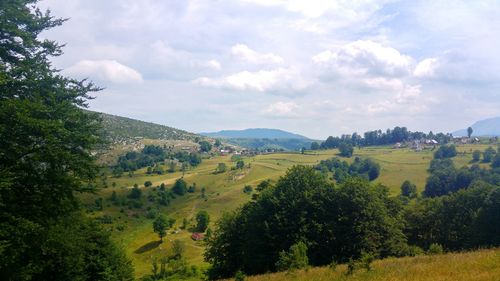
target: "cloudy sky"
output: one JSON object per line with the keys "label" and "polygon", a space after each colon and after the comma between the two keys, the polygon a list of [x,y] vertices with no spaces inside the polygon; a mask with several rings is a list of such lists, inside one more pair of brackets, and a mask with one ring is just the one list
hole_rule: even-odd
{"label": "cloudy sky", "polygon": [[62,26],[46,32],[44,36],[66,44],[64,55],[53,60],[54,64],[68,75],[81,78],[88,77],[104,88],[91,103],[91,109],[163,124],[195,132],[262,127],[284,129],[314,138],[406,125],[411,130],[451,131],[469,125],[477,120],[500,115],[500,1],[400,1],[254,0],[170,1],[138,0],[45,0],[39,5],[52,10],[53,15],[71,19]]}

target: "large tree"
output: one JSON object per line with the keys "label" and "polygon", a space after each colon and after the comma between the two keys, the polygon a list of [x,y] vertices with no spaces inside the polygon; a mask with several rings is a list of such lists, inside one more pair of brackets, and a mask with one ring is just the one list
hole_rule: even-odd
{"label": "large tree", "polygon": [[[0,188],[0,270],[3,280],[122,280],[131,278],[131,266],[118,258],[109,260],[109,266],[96,265],[94,276],[84,264],[91,260],[106,259],[100,254],[106,254],[85,244],[101,232],[100,228],[92,226],[95,231],[86,231],[90,223],[79,214],[77,194],[94,190],[93,181],[97,173],[97,167],[91,153],[99,142],[99,121],[97,116],[84,110],[91,93],[98,90],[93,84],[63,77],[51,66],[50,58],[62,54],[61,45],[53,41],[38,38],[41,32],[60,25],[65,21],[51,16],[49,11],[43,12],[36,8],[37,0],[8,0],[0,2]],[[112,247],[108,236],[102,235],[95,247]]]}

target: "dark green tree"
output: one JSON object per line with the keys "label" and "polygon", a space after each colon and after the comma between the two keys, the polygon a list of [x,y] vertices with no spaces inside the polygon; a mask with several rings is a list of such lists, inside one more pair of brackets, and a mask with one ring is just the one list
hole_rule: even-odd
{"label": "dark green tree", "polygon": [[473,131],[472,127],[468,127],[467,130],[467,134],[469,139],[470,138],[473,132]]}
{"label": "dark green tree", "polygon": [[170,222],[169,222],[168,218],[163,215],[159,215],[153,222],[153,231],[158,234],[159,238],[160,236],[160,241],[163,242],[163,237],[165,237],[167,233],[166,234],[166,230],[170,228],[171,226]]}
{"label": "dark green tree", "polygon": [[203,232],[207,229],[210,219],[208,212],[204,211],[199,211],[196,215],[196,220],[197,224],[196,227],[197,231],[202,232]]}
{"label": "dark green tree", "polygon": [[236,164],[236,168],[239,169],[243,169],[245,165],[244,161],[242,160],[238,160]]}
{"label": "dark green tree", "polygon": [[417,197],[417,190],[416,185],[407,180],[405,180],[401,186],[401,195],[405,197],[412,198],[413,198]]}
{"label": "dark green tree", "polygon": [[209,152],[212,148],[212,144],[210,142],[206,141],[202,141],[198,144],[200,144],[200,150],[203,152]]}
{"label": "dark green tree", "polygon": [[354,149],[352,145],[349,143],[343,142],[342,144],[341,142],[338,148],[340,152],[340,155],[344,157],[351,157],[353,153]]}
{"label": "dark green tree", "polygon": [[472,160],[473,162],[477,162],[479,161],[481,156],[481,152],[478,150],[474,150],[472,156]]}
{"label": "dark green tree", "polygon": [[64,20],[54,18],[49,11],[40,11],[36,6],[37,0],[17,0],[13,1],[0,1],[0,168],[0,271],[3,280],[132,280],[132,267],[119,248],[115,248],[107,234],[90,220],[84,219],[79,209],[77,194],[95,191],[95,181],[98,169],[91,153],[101,144],[99,115],[84,110],[92,93],[100,89],[90,83],[65,77],[51,66],[51,59],[62,54],[61,45],[48,39],[40,38],[40,33],[62,24]]}
{"label": "dark green tree", "polygon": [[181,179],[177,179],[172,188],[172,192],[178,195],[179,195],[183,196],[187,191],[187,183],[183,180],[185,179],[179,178]]}
{"label": "dark green tree", "polygon": [[493,160],[493,156],[494,158],[496,152],[495,149],[490,146],[483,152],[483,162],[485,163],[489,163]]}
{"label": "dark green tree", "polygon": [[317,150],[320,149],[320,144],[319,146],[318,142],[312,142],[310,147],[312,151],[313,150]]}

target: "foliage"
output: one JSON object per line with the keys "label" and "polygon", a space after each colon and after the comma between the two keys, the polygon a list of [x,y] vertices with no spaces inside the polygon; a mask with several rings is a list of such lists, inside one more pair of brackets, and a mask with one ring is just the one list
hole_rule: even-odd
{"label": "foliage", "polygon": [[439,147],[434,154],[434,158],[437,159],[449,158],[454,157],[458,154],[457,153],[455,145],[443,145]]}
{"label": "foliage", "polygon": [[403,182],[403,183],[401,186],[401,194],[402,196],[410,198],[410,199],[418,197],[417,196],[417,190],[416,185],[407,180]]}
{"label": "foliage", "polygon": [[187,192],[187,184],[184,180],[183,178],[180,178],[176,180],[172,188],[172,192],[175,194],[182,196]]}
{"label": "foliage", "polygon": [[478,150],[474,150],[472,157],[472,161],[474,162],[478,162],[479,161],[481,156],[481,152]]}
{"label": "foliage", "polygon": [[276,269],[279,271],[291,270],[304,268],[308,266],[307,248],[306,244],[302,242],[298,242],[290,247],[289,251],[280,251],[278,260],[276,263]]}
{"label": "foliage", "polygon": [[252,193],[253,189],[251,185],[245,185],[243,189],[243,192],[248,194],[251,193]]}
{"label": "foliage", "polygon": [[377,256],[401,255],[406,246],[402,232],[401,209],[396,201],[389,199],[387,189],[380,186],[372,186],[366,181],[359,179],[349,179],[335,189],[325,178],[310,167],[294,166],[274,185],[262,191],[255,201],[248,203],[233,213],[224,215],[217,223],[217,227],[207,244],[205,259],[213,264],[209,274],[211,278],[230,277],[238,270],[251,274],[276,270],[276,265],[281,251],[289,249],[298,240],[308,244],[308,259],[312,265],[320,265],[329,264],[334,259],[345,263],[350,257],[359,258],[363,252],[373,253]]}
{"label": "foliage", "polygon": [[226,172],[227,168],[226,164],[224,163],[218,163],[218,164],[217,168],[215,172],[216,174],[218,173],[222,173]]}
{"label": "foliage", "polygon": [[142,194],[142,190],[137,186],[134,186],[130,191],[130,192],[127,197],[131,199],[140,199]]}
{"label": "foliage", "polygon": [[95,223],[85,219],[79,210],[79,201],[76,194],[95,191],[94,180],[97,174],[97,167],[91,152],[102,144],[99,131],[100,121],[97,115],[84,110],[92,93],[100,90],[91,83],[66,78],[50,65],[52,58],[62,54],[61,45],[54,41],[38,37],[41,33],[62,24],[64,20],[53,18],[49,11],[43,12],[36,7],[37,0],[0,1],[0,34],[0,195],[0,270],[3,280],[131,280],[133,269],[121,250],[113,245],[108,234]]}
{"label": "foliage", "polygon": [[166,230],[170,228],[173,224],[167,217],[163,215],[160,215],[154,220],[153,225],[153,231],[158,234],[162,243],[163,241],[163,237],[165,237],[167,233],[166,234]]}
{"label": "foliage", "polygon": [[347,157],[351,157],[353,153],[354,149],[352,145],[352,144],[344,142],[343,142],[339,144],[339,146],[340,156]]}
{"label": "foliage", "polygon": [[350,166],[346,161],[342,161],[337,158],[333,158],[325,160],[321,160],[319,164],[314,167],[320,171],[326,171],[334,173],[334,179],[339,183],[343,182],[343,181],[352,176],[356,176],[360,177],[365,178],[371,181],[377,179],[380,173],[380,165],[371,159],[369,158],[362,159],[358,157],[356,157]]}
{"label": "foliage", "polygon": [[196,215],[196,220],[197,224],[196,227],[197,231],[202,232],[203,232],[207,229],[210,219],[210,218],[209,214],[205,211],[199,211]]}
{"label": "foliage", "polygon": [[239,169],[243,169],[245,165],[244,161],[242,160],[238,160],[236,164],[236,168]]}
{"label": "foliage", "polygon": [[427,252],[428,254],[433,255],[438,254],[442,254],[444,252],[443,249],[443,248],[440,244],[432,243],[429,247],[429,248]]}
{"label": "foliage", "polygon": [[200,148],[201,151],[204,152],[209,152],[212,148],[212,144],[209,142],[204,140],[204,141],[199,142]]}
{"label": "foliage", "polygon": [[496,152],[494,148],[490,147],[488,147],[483,153],[483,161],[484,163],[488,163],[491,162]]}

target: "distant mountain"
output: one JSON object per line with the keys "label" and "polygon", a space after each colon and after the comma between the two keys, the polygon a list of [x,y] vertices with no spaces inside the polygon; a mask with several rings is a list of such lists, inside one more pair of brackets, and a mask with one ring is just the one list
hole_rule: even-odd
{"label": "distant mountain", "polygon": [[143,138],[147,139],[166,140],[194,140],[199,135],[185,131],[162,125],[119,116],[112,115],[104,113],[98,113],[102,119],[103,133],[107,139],[113,142],[121,142],[135,139],[135,140]]}
{"label": "distant mountain", "polygon": [[199,134],[203,135],[216,138],[225,138],[232,139],[230,138],[257,139],[297,139],[308,140],[308,138],[304,136],[297,134],[277,129],[255,128],[239,130],[224,130],[217,132],[201,133]]}
{"label": "distant mountain", "polygon": [[227,142],[239,146],[263,151],[268,149],[277,150],[289,150],[294,151],[299,150],[303,147],[309,148],[313,140],[301,135],[277,129],[255,128],[240,130],[225,130],[217,132],[205,133],[199,133],[202,135],[214,138],[222,138]]}
{"label": "distant mountain", "polygon": [[[494,117],[496,118],[491,118],[475,122],[471,127],[472,127],[473,131],[472,135],[475,136],[500,136],[500,117]],[[467,129],[464,129],[453,132],[454,137],[455,136],[467,136]]]}

